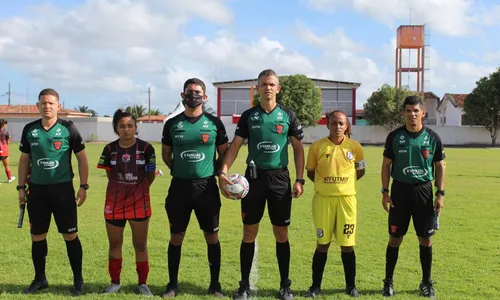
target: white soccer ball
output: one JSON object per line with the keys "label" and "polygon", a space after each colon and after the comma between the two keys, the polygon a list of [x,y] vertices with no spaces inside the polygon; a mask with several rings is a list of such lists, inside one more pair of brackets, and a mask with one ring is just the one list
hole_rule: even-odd
{"label": "white soccer ball", "polygon": [[232,185],[228,184],[226,184],[226,190],[230,193],[230,197],[228,198],[235,200],[239,200],[243,198],[248,194],[249,188],[249,184],[246,178],[243,176],[239,174],[235,173],[228,175],[229,180],[233,183]]}

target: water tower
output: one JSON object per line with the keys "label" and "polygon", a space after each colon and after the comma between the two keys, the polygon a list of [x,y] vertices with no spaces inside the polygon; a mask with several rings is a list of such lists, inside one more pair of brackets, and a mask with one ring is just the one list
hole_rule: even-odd
{"label": "water tower", "polygon": [[[416,91],[422,93],[424,92],[424,82],[425,60],[424,50],[425,50],[425,25],[403,25],[398,27],[397,32],[396,57],[395,80],[395,86],[399,88],[402,86],[402,73],[417,73],[416,79],[417,83]],[[403,67],[402,63],[403,49],[413,50],[417,50],[417,63],[415,68],[410,65]]]}

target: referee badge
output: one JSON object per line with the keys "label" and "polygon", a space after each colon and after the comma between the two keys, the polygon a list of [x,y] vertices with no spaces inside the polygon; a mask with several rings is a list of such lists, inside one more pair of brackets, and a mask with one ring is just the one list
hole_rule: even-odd
{"label": "referee badge", "polygon": [[425,159],[427,159],[429,157],[430,151],[431,150],[424,149],[423,151],[422,149],[422,154]]}
{"label": "referee badge", "polygon": [[348,160],[353,160],[354,158],[354,156],[352,152],[350,151],[348,151],[346,157]]}
{"label": "referee badge", "polygon": [[207,143],[210,137],[210,135],[208,134],[201,134],[201,137],[204,143]]}
{"label": "referee badge", "polygon": [[276,129],[276,131],[279,135],[280,134],[283,132],[284,126],[282,125],[276,125],[275,127]]}
{"label": "referee badge", "polygon": [[53,144],[56,150],[60,150],[62,145],[62,142],[60,141],[54,141]]}

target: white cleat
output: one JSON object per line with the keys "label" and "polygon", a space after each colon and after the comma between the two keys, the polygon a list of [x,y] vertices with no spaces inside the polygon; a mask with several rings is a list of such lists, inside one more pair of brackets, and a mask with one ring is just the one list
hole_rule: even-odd
{"label": "white cleat", "polygon": [[15,176],[11,176],[10,180],[9,178],[8,181],[9,183],[13,182],[16,178]]}
{"label": "white cleat", "polygon": [[121,286],[122,285],[118,284],[111,283],[109,287],[106,288],[103,292],[103,293],[108,294],[112,294],[118,292],[121,287]]}
{"label": "white cleat", "polygon": [[163,176],[163,172],[160,168],[158,171],[158,175],[161,176]]}
{"label": "white cleat", "polygon": [[137,287],[137,288],[140,295],[147,296],[153,296],[153,295],[149,288],[146,284],[142,284]]}

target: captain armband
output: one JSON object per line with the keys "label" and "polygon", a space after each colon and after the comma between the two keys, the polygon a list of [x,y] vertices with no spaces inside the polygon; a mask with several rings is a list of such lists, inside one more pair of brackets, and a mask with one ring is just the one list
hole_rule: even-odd
{"label": "captain armband", "polygon": [[355,166],[356,170],[361,170],[365,169],[366,165],[365,161],[364,159],[360,161],[355,163]]}

